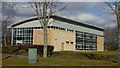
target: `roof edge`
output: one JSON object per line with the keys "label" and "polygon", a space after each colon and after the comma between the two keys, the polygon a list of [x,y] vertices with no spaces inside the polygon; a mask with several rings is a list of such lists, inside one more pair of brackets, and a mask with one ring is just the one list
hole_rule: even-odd
{"label": "roof edge", "polygon": [[[60,16],[56,15],[52,15],[50,18],[58,17],[59,18],[71,21],[78,22],[76,23],[81,24],[87,26],[93,27],[101,30],[104,31],[104,28],[94,25],[86,23],[85,23],[71,19]],[[11,28],[24,23],[27,22],[31,21],[38,20],[38,17],[37,16],[33,16],[35,17],[26,18],[22,20],[16,22],[10,25],[9,27],[11,27]]]}

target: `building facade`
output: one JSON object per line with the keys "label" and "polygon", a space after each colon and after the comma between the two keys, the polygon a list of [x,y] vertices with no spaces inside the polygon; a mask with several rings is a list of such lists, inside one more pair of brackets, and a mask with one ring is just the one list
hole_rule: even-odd
{"label": "building facade", "polygon": [[[69,19],[62,17],[54,15],[50,17],[50,19],[48,29],[48,44],[54,46],[54,51],[68,50],[70,51],[83,50],[87,51],[85,50],[94,51],[104,51],[104,32],[103,34],[104,29],[103,28],[92,25],[91,25],[84,23],[83,23]],[[7,26],[12,29],[12,39],[11,43],[14,44],[23,44],[38,45],[42,45],[43,43],[43,27],[41,27],[37,17],[30,17],[32,18],[25,19],[18,22],[11,24],[13,25]]]}

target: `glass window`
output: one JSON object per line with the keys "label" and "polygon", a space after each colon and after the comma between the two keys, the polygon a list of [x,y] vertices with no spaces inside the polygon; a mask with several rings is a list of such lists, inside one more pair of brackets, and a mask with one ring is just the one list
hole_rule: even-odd
{"label": "glass window", "polygon": [[15,33],[14,37],[15,35],[14,40],[14,44],[18,44],[16,40],[20,40],[23,41],[22,44],[32,44],[32,41],[33,37],[32,39],[33,33],[33,28],[19,28],[15,29],[14,35]]}
{"label": "glass window", "polygon": [[66,41],[66,44],[69,44],[69,41]]}
{"label": "glass window", "polygon": [[[86,33],[78,31],[74,31],[76,32],[76,48],[79,49],[77,46],[79,45],[84,45],[82,49],[87,50],[92,50],[97,48],[97,44],[96,41],[97,43],[96,35],[90,34],[91,33]],[[80,47],[81,46],[79,46],[79,47]]]}
{"label": "glass window", "polygon": [[71,42],[71,44],[74,44],[74,42]]}

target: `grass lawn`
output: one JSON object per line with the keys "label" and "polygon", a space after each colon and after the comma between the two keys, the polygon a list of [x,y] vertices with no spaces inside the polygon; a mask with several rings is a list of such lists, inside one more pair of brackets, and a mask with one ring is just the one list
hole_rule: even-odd
{"label": "grass lawn", "polygon": [[[60,52],[54,52],[52,56],[47,58],[42,58],[38,56],[38,62],[35,64],[28,64],[28,58],[26,57],[15,57],[17,56],[8,59],[6,60],[1,61],[3,62],[3,66],[117,66],[118,64],[111,61],[116,61],[117,56],[116,55],[116,51],[100,52],[95,52],[97,51],[92,52],[88,52],[76,51],[77,52],[69,51],[62,51]],[[3,57],[5,57],[7,56],[3,54]]]}

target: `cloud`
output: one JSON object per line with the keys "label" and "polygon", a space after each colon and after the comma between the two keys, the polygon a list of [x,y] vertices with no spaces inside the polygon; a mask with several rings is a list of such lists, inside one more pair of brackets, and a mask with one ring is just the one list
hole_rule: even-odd
{"label": "cloud", "polygon": [[114,23],[110,23],[112,24],[105,25],[105,27],[115,27],[117,25]]}
{"label": "cloud", "polygon": [[15,7],[18,9],[17,14],[17,16],[26,17],[32,16],[36,14],[35,13],[33,9],[32,9],[28,3],[21,3],[23,4],[19,4]]}
{"label": "cloud", "polygon": [[81,21],[88,22],[90,22],[94,24],[102,24],[106,21],[105,20],[99,17],[92,14],[81,14],[75,17],[75,18]]}
{"label": "cloud", "polygon": [[111,27],[115,27],[116,23],[115,20],[115,16],[113,15],[107,15],[109,14],[106,15],[98,16],[94,14],[86,13],[81,13],[83,14],[79,14],[75,16],[76,15],[63,16],[67,18],[69,17],[71,19],[81,22],[89,24],[98,26],[103,27],[110,26]]}
{"label": "cloud", "polygon": [[[17,2],[17,3],[16,2],[15,3],[14,2],[12,4],[16,4],[16,6],[14,8],[16,10],[15,17],[21,17],[21,18],[24,18],[24,17],[30,17],[36,14],[35,13],[34,10],[31,7],[29,7],[29,4],[25,2],[22,3],[20,2],[20,3]],[[4,17],[8,16],[9,13],[9,10],[10,8],[9,5],[6,6],[6,4],[11,4],[11,3],[7,3],[6,2],[2,4],[2,15]],[[29,8],[28,7],[29,7]]]}
{"label": "cloud", "polygon": [[[95,25],[103,27],[108,26],[106,25],[114,26],[115,22],[114,23],[115,17],[113,13],[112,15],[112,11],[104,10],[107,8],[109,8],[105,3],[101,2],[67,2],[67,8],[61,12],[57,13],[59,14],[57,15],[64,16],[67,18],[71,18],[71,19],[85,22],[89,24]],[[29,4],[27,3],[21,2],[23,3],[18,3],[16,7],[18,10],[16,16],[16,21],[18,21],[24,18],[30,17],[34,15],[35,15],[35,13],[33,9],[32,8],[28,8],[29,6]]]}
{"label": "cloud", "polygon": [[68,8],[61,13],[61,16],[65,16],[65,17],[80,21],[86,22],[86,23],[99,26],[101,27],[105,27],[107,25],[111,24],[115,24],[114,20],[115,22],[115,19],[116,21],[115,16],[111,10],[108,10],[106,11],[107,8],[109,8],[108,5],[102,2],[93,2],[95,3],[91,2],[92,3],[88,2],[90,3],[86,2],[87,3],[83,2],[70,2],[72,3],[68,3]]}
{"label": "cloud", "polygon": [[93,11],[95,15],[95,13],[98,14],[102,11],[103,11],[103,9],[105,5],[105,3],[100,3],[102,2],[98,3],[100,2],[68,2],[67,5],[67,9],[66,9],[61,13],[64,13],[66,15],[76,15],[84,13],[93,13]]}

